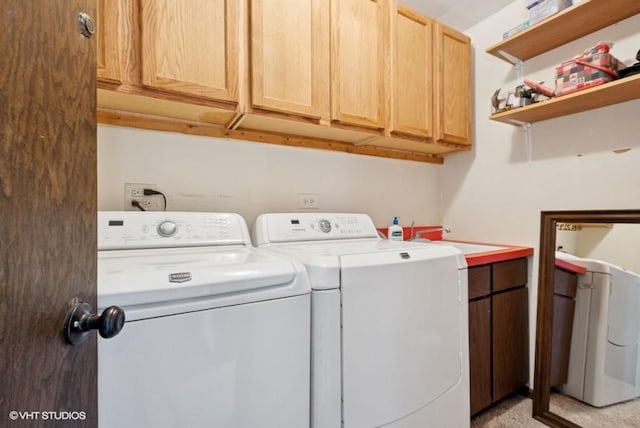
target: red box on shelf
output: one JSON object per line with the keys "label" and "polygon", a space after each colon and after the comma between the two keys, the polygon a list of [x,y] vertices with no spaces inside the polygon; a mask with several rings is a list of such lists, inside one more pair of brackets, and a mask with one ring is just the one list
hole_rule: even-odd
{"label": "red box on shelf", "polygon": [[572,59],[563,63],[556,67],[556,86],[555,93],[557,96],[567,94],[602,84],[608,82],[617,78],[617,71],[625,66],[609,53],[599,52]]}

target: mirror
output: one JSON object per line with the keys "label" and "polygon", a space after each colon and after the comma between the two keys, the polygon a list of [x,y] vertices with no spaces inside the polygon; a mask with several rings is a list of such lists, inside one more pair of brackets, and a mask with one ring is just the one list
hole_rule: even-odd
{"label": "mirror", "polygon": [[640,405],[640,383],[640,226],[640,210],[602,210],[598,211],[545,211],[541,213],[539,273],[533,402],[533,417],[551,427],[580,427],[582,410],[592,416],[619,406]]}

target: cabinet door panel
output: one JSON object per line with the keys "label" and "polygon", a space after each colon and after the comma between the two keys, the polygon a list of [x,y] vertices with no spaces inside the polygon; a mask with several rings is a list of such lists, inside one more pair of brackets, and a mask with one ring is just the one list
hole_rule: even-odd
{"label": "cabinet door panel", "polygon": [[468,295],[469,299],[472,299],[484,296],[488,296],[491,292],[491,265],[485,265],[481,266],[476,266],[468,268]]}
{"label": "cabinet door panel", "polygon": [[575,298],[577,291],[577,274],[573,272],[566,271],[557,267],[554,272],[554,293],[558,295],[564,296],[570,298]]}
{"label": "cabinet door panel", "polygon": [[385,94],[387,59],[386,41],[388,37],[388,21],[385,6],[386,0],[331,0],[331,97],[332,103],[331,120],[342,123],[373,128],[384,128],[386,106],[387,102]]}
{"label": "cabinet door panel", "polygon": [[276,2],[267,0],[253,0],[251,7],[252,95],[253,106],[261,108],[319,118],[329,116],[328,98],[329,94],[329,0],[280,0]]}
{"label": "cabinet door panel", "polygon": [[575,300],[555,294],[553,304],[553,320],[552,343],[551,378],[550,383],[552,386],[565,384],[568,380],[568,371],[573,323],[573,319],[575,310]]}
{"label": "cabinet door panel", "polygon": [[433,93],[432,34],[432,21],[410,10],[398,5],[395,10],[392,73],[393,110],[391,131],[426,138],[432,136],[432,119],[433,115],[432,102]]}
{"label": "cabinet door panel", "polygon": [[443,25],[437,24],[436,29],[436,41],[435,45],[437,66],[436,76],[437,80],[436,89],[437,93],[435,98],[437,123],[436,127],[437,131],[436,139],[440,142],[446,142],[458,144],[471,144],[471,99],[473,95],[471,87],[471,43],[468,37]]}
{"label": "cabinet door panel", "polygon": [[523,286],[527,284],[527,259],[525,258],[505,261],[494,263],[492,266],[493,283],[492,287],[492,291],[495,292]]}
{"label": "cabinet door panel", "polygon": [[101,80],[121,82],[120,55],[118,43],[119,27],[118,17],[120,4],[120,0],[98,0],[97,7],[96,57],[97,65],[97,78]]}
{"label": "cabinet door panel", "polygon": [[237,0],[141,0],[142,16],[142,80],[145,85],[175,92],[223,101],[238,102],[238,97],[239,18]]}
{"label": "cabinet door panel", "polygon": [[485,298],[480,300],[469,302],[469,341],[470,381],[470,402],[472,415],[483,409],[491,404],[492,400],[491,387],[492,389],[491,366],[491,330],[490,307],[490,298]]}
{"label": "cabinet door panel", "polygon": [[492,299],[493,347],[493,366],[494,370],[493,379],[493,399],[496,401],[515,391],[527,383],[529,374],[528,363],[529,356],[528,349],[528,290],[525,286],[514,290],[493,295]]}

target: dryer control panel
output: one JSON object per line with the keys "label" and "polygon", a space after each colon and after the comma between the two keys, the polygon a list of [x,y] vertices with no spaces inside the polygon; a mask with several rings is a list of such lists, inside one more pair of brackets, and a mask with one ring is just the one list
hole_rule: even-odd
{"label": "dryer control panel", "polygon": [[261,245],[266,243],[310,241],[344,239],[379,238],[377,230],[369,216],[365,214],[335,213],[274,213],[259,216],[253,230],[253,237],[255,245]]}
{"label": "dryer control panel", "polygon": [[98,213],[98,250],[105,250],[147,248],[173,248],[178,247],[240,244],[251,245],[248,229],[243,218],[237,214],[225,213],[171,212],[130,212],[111,212],[103,211]]}

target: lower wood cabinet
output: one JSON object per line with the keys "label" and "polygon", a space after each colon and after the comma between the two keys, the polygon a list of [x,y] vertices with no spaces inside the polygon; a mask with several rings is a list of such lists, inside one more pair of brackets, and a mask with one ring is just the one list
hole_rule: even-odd
{"label": "lower wood cabinet", "polygon": [[555,386],[567,383],[568,377],[568,370],[575,305],[575,300],[577,289],[577,274],[557,267],[556,266],[554,276],[553,328],[552,339],[551,386]]}
{"label": "lower wood cabinet", "polygon": [[469,342],[471,415],[476,413],[526,385],[529,377],[529,339],[528,316],[527,258],[522,258],[469,268]]}
{"label": "lower wood cabinet", "polygon": [[487,297],[474,301],[469,302],[469,344],[470,366],[470,379],[471,413],[473,414],[486,407],[492,403],[492,376],[491,345],[491,299]]}

